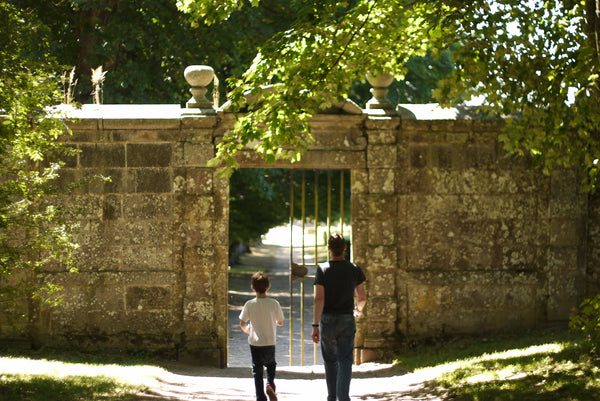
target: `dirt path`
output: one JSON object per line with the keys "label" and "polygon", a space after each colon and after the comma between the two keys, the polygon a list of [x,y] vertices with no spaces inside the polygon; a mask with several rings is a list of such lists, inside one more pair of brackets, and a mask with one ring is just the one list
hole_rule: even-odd
{"label": "dirt path", "polygon": [[[201,400],[249,401],[255,400],[254,389],[250,368],[209,369],[179,365],[173,365],[165,372],[146,384],[149,388],[142,400],[168,401]],[[350,392],[352,400],[387,401],[413,401],[418,400],[439,401],[443,399],[442,392],[430,386],[429,382],[441,372],[432,370],[424,370],[416,373],[404,374],[390,365],[366,364],[354,368]],[[279,401],[304,401],[311,400],[318,401],[327,399],[323,370],[319,365],[310,367],[278,367],[276,383]]]}

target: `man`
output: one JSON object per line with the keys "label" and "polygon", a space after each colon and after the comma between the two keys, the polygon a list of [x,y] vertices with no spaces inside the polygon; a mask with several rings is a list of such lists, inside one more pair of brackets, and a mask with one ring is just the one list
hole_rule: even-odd
{"label": "man", "polygon": [[[352,372],[354,340],[356,331],[355,318],[361,316],[366,300],[366,294],[364,284],[365,276],[360,267],[345,260],[344,253],[347,244],[341,234],[332,234],[328,240],[328,250],[330,254],[330,261],[320,264],[317,268],[315,278],[314,318],[313,323],[312,338],[315,343],[320,342],[324,363],[328,395],[327,401],[349,401],[349,389]],[[354,298],[355,292],[357,297],[356,308],[354,304]]]}

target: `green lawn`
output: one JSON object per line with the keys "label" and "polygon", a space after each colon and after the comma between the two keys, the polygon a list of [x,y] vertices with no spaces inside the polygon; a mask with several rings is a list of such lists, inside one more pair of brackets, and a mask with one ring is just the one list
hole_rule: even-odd
{"label": "green lawn", "polygon": [[77,400],[104,401],[115,400],[124,401],[140,399],[139,394],[147,388],[145,383],[162,369],[143,364],[135,365],[135,361],[123,361],[117,364],[104,361],[96,362],[97,357],[81,355],[75,357],[67,355],[35,355],[31,353],[27,356],[16,356],[12,353],[0,357],[0,401],[46,401],[50,400],[73,401]]}
{"label": "green lawn", "polygon": [[447,392],[447,399],[452,400],[502,401],[506,400],[523,401],[567,401],[600,400],[600,359],[590,354],[589,349],[581,340],[561,331],[536,331],[518,336],[503,336],[485,339],[467,339],[444,342],[434,345],[415,347],[398,358],[397,363],[408,370],[435,369],[440,373],[430,386],[444,388]]}

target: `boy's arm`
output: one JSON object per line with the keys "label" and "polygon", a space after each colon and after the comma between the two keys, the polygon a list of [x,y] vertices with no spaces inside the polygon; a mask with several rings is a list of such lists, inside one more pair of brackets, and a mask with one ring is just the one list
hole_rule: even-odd
{"label": "boy's arm", "polygon": [[247,325],[246,321],[240,320],[240,326],[243,332],[249,335],[250,335],[250,331],[248,326]]}

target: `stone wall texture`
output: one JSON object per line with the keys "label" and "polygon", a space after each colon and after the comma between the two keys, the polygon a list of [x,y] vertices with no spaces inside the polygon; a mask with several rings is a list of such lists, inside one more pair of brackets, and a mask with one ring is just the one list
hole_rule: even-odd
{"label": "stone wall texture", "polygon": [[[400,340],[454,334],[527,329],[566,321],[572,309],[586,296],[599,290],[600,199],[580,192],[577,173],[563,169],[545,177],[525,160],[506,158],[497,139],[503,122],[454,118],[436,119],[434,114],[404,120],[399,113],[364,111],[357,113],[343,112],[316,116],[311,123],[315,140],[300,163],[279,162],[269,167],[336,169],[351,170],[352,243],[354,260],[366,271],[368,300],[365,316],[358,321],[356,362],[369,361]],[[124,106],[90,106],[69,124],[74,133],[64,139],[82,152],[68,163],[63,182],[97,174],[111,177],[110,183],[98,180],[60,201],[79,208],[72,218],[80,222],[78,275],[49,270],[41,279],[63,285],[64,304],[57,308],[39,308],[33,320],[39,344],[89,350],[133,350],[163,353],[204,365],[225,366],[227,361],[228,181],[207,165],[221,136],[231,128],[236,120],[227,112],[202,114],[172,106]],[[238,155],[241,167],[265,167],[265,163],[249,148]],[[5,328],[0,333],[5,338],[21,335]]]}

